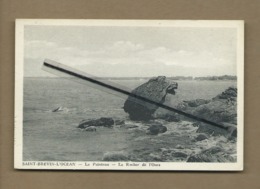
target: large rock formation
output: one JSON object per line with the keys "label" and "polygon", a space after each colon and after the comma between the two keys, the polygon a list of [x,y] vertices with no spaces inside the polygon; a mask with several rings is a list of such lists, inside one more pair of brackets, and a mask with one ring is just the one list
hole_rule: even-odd
{"label": "large rock formation", "polygon": [[223,135],[223,134],[229,137],[236,137],[237,112],[237,88],[229,87],[229,88],[217,96],[210,100],[203,100],[201,99],[189,101],[185,101],[179,104],[176,109],[178,109],[196,116],[218,123],[222,124],[226,128],[224,129],[218,128],[218,127],[207,124],[200,122],[196,123],[199,127],[197,132],[202,132],[211,134],[216,135],[220,134]]}
{"label": "large rock formation", "polygon": [[210,100],[204,100],[200,99],[189,101],[185,101],[177,106],[177,109],[187,112],[193,115],[207,119],[216,122],[225,122],[233,124],[237,123],[236,117],[237,119],[237,89],[233,87],[229,87],[228,89],[223,92],[212,99]]}
{"label": "large rock formation", "polygon": [[[175,89],[177,89],[178,85],[177,83],[167,79],[163,76],[158,76],[160,77],[150,79],[149,81],[136,88],[132,91],[132,94],[148,99],[157,103],[163,104],[165,100],[165,98],[168,93],[174,95],[175,93]],[[128,113],[131,120],[148,120],[152,118],[152,114],[159,108],[156,104],[152,104],[146,101],[145,101],[129,96],[124,105],[124,111]]]}

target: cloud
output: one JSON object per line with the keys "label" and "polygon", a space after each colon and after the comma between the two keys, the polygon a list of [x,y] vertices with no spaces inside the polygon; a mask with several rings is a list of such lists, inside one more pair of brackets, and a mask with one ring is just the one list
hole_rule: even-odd
{"label": "cloud", "polygon": [[219,72],[220,67],[223,73],[231,72],[234,67],[234,62],[223,57],[217,56],[212,52],[208,51],[199,51],[194,52],[181,49],[177,50],[174,50],[161,46],[150,48],[146,47],[144,44],[136,43],[129,41],[115,41],[113,44],[107,45],[102,48],[93,50],[81,48],[74,46],[63,46],[53,42],[36,40],[34,41],[27,41],[25,44],[25,58],[32,59],[42,60],[46,58],[52,59],[73,67],[78,68],[96,70],[104,69],[101,73],[107,75],[103,72],[108,72],[109,66],[113,65],[113,69],[119,73],[128,70],[130,74],[134,74],[151,70],[151,74],[155,74],[156,70],[161,72],[170,73],[167,69],[177,68],[181,73],[177,75],[182,75],[182,69],[185,70],[185,76],[188,69],[191,76],[195,69],[196,70],[201,70],[206,69],[212,71],[216,70]]}
{"label": "cloud", "polygon": [[133,52],[144,49],[144,45],[140,44],[136,44],[129,41],[119,41],[115,42],[112,46],[113,47],[109,47],[108,50],[111,51],[126,52]]}
{"label": "cloud", "polygon": [[33,59],[38,58],[45,55],[47,52],[48,54],[53,53],[51,50],[51,49],[55,49],[56,45],[55,43],[51,42],[35,40],[33,41],[29,41],[25,43],[25,58],[31,58]]}

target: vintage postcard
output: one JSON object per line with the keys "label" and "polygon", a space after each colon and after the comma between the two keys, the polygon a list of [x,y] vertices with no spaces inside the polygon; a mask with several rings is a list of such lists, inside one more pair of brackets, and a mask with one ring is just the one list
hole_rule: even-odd
{"label": "vintage postcard", "polygon": [[162,20],[91,20],[17,19],[16,24],[15,85],[15,155],[14,168],[19,169],[53,169],[76,170],[168,170],[172,171],[179,170],[243,171],[244,85],[244,21]]}

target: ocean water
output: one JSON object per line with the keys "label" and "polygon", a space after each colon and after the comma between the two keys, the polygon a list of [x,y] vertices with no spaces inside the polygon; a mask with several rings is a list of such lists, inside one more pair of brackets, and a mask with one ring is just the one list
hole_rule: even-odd
{"label": "ocean water", "polygon": [[[123,119],[130,124],[143,124],[141,123],[134,123],[128,119],[128,115],[123,110],[124,99],[118,97],[88,86],[84,85],[62,78],[24,78],[24,85],[23,139],[23,161],[100,161],[108,152],[130,152],[140,148],[144,144],[150,146],[149,141],[154,144],[154,140],[163,141],[163,135],[156,139],[155,136],[149,136],[138,134],[133,134],[135,131],[114,127],[113,129],[100,127],[96,132],[87,132],[77,128],[81,120],[86,119],[93,119],[103,117],[111,117],[117,119]],[[229,87],[237,84],[233,81],[176,81],[179,85],[175,96],[169,95],[166,102],[174,106],[183,100],[202,99],[209,99],[214,97]],[[147,81],[138,79],[132,80],[125,80],[114,80],[113,82],[126,86],[131,89]],[[178,133],[178,125],[167,125]],[[58,112],[51,112],[55,109],[62,106],[64,111]],[[163,144],[172,145],[158,142],[158,147],[163,148]],[[191,128],[190,132],[194,132]],[[186,138],[184,133],[183,138]]]}

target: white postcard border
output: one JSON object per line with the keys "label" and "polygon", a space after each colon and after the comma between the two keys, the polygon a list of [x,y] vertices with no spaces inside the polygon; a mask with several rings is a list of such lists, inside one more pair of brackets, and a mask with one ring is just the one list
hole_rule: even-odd
{"label": "white postcard border", "polygon": [[[179,170],[190,170],[225,171],[243,171],[244,151],[243,147],[244,139],[244,60],[244,21],[200,20],[120,20],[75,20],[71,19],[67,20],[55,19],[16,19],[15,46],[15,118],[15,130],[14,163],[14,167],[17,169],[43,169],[74,170],[156,170]],[[38,25],[45,26],[49,25],[92,26],[134,26],[145,27],[150,26],[159,27],[157,26],[166,27],[216,27],[237,28],[237,72],[238,100],[238,109],[237,142],[237,163],[192,163],[184,162],[185,163],[176,162],[110,162],[72,161],[23,161],[23,98],[24,54],[24,27],[27,25]]]}

